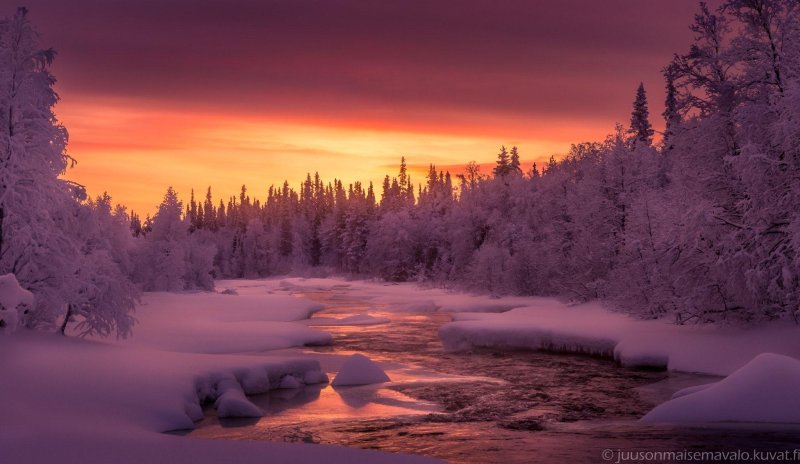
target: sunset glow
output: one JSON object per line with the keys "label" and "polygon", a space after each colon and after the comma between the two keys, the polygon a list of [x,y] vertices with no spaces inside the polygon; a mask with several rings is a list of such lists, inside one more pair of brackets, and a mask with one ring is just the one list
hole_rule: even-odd
{"label": "sunset glow", "polygon": [[421,182],[430,162],[443,170],[459,173],[467,161],[490,162],[501,144],[521,146],[526,170],[534,161],[540,165],[552,154],[564,153],[576,132],[588,140],[600,138],[608,131],[603,123],[588,121],[576,130],[568,121],[530,121],[528,130],[517,122],[515,127],[498,119],[496,125],[480,128],[463,125],[461,129],[444,124],[434,129],[397,122],[367,122],[305,121],[247,115],[187,112],[166,108],[142,107],[131,101],[103,102],[86,101],[72,105],[69,99],[59,106],[62,121],[70,130],[70,153],[80,162],[67,172],[67,178],[87,186],[91,194],[107,192],[136,212],[150,213],[160,200],[167,186],[171,185],[185,198],[193,188],[197,195],[204,195],[207,186],[211,186],[216,200],[237,194],[244,183],[256,198],[264,196],[269,185],[279,185],[286,179],[294,186],[309,173],[319,172],[324,180],[342,179],[346,184],[355,181],[372,182],[378,187],[385,173],[395,175],[401,155],[407,158],[412,177]]}
{"label": "sunset glow", "polygon": [[458,8],[424,2],[376,5],[323,2],[306,9],[301,3],[238,2],[222,9],[215,1],[173,2],[155,7],[139,2],[113,2],[32,0],[27,4],[41,29],[43,42],[59,51],[54,67],[62,100],[55,113],[70,131],[70,154],[80,162],[66,177],[86,185],[93,196],[106,191],[117,201],[143,214],[153,212],[169,184],[187,201],[190,189],[203,192],[210,184],[217,200],[237,193],[244,183],[255,197],[262,197],[270,184],[296,183],[317,170],[324,180],[379,182],[385,174],[395,174],[401,156],[406,156],[413,175],[426,171],[429,163],[455,171],[468,162],[492,163],[500,145],[518,145],[525,166],[565,153],[572,143],[604,139],[618,123],[627,124],[634,90],[641,80],[649,91],[655,129],[662,128],[663,64],[692,36],[685,23],[695,9],[695,1],[641,3],[633,0],[620,0],[614,8],[572,0],[559,7],[511,1],[500,6],[471,1]]}

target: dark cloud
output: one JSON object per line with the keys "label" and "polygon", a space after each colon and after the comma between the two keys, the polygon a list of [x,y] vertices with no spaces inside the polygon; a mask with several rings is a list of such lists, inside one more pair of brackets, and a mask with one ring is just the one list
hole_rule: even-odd
{"label": "dark cloud", "polygon": [[697,6],[694,0],[656,1],[626,0],[594,1],[465,1],[439,2],[430,0],[376,1],[209,1],[28,0],[31,16],[42,32],[44,42],[61,52],[55,69],[63,94],[145,98],[176,105],[197,106],[247,112],[335,118],[434,119],[439,112],[464,112],[525,117],[608,118],[610,124],[624,116],[640,79],[650,88],[656,111],[661,95],[659,71],[673,53],[685,49],[691,36],[687,27]]}

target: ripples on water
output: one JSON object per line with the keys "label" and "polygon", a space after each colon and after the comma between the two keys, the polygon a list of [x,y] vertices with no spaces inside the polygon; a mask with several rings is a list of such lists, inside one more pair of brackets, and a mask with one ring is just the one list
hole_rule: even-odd
{"label": "ripples on water", "polygon": [[601,454],[605,449],[654,451],[681,450],[771,450],[800,448],[800,431],[791,429],[720,427],[683,427],[642,425],[635,420],[679,388],[712,380],[706,377],[624,368],[609,360],[590,357],[525,351],[509,352],[476,351],[467,353],[444,353],[437,335],[438,328],[450,318],[443,313],[413,314],[385,311],[337,291],[303,294],[328,306],[316,316],[340,318],[367,312],[392,319],[389,324],[360,327],[323,327],[334,335],[333,346],[312,349],[320,355],[360,352],[375,360],[389,362],[399,367],[388,371],[394,382],[387,385],[333,388],[329,385],[275,391],[252,398],[268,414],[259,420],[219,420],[209,408],[206,419],[190,435],[216,438],[340,444],[345,446],[429,455],[453,462],[520,463],[603,462]]}

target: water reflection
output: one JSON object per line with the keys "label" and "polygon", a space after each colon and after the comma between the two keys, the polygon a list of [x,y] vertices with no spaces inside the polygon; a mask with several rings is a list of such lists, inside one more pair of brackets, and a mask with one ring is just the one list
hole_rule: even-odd
{"label": "water reflection", "polygon": [[716,380],[708,377],[627,369],[606,360],[581,356],[563,356],[533,352],[498,352],[444,353],[436,332],[449,316],[440,313],[418,314],[397,312],[350,297],[341,290],[305,294],[328,307],[316,316],[339,318],[366,313],[391,319],[391,323],[377,326],[349,326],[325,327],[334,335],[334,346],[307,348],[333,379],[343,356],[358,351],[381,363],[394,382],[380,385],[332,388],[328,385],[276,391],[252,398],[268,415],[256,421],[219,421],[212,410],[192,435],[217,438],[323,443],[433,456],[457,463],[483,462],[516,463],[543,462],[600,462],[603,449],[673,450],[790,449],[800,445],[800,431],[783,429],[733,428],[716,425],[689,427],[640,424],[636,419],[680,388]]}
{"label": "water reflection", "polygon": [[374,385],[339,387],[334,388],[327,384],[307,386],[302,388],[275,390],[265,394],[250,397],[251,401],[265,411],[265,417],[254,419],[240,419],[218,418],[212,408],[208,408],[206,420],[200,424],[204,435],[212,433],[212,429],[219,427],[224,428],[249,426],[268,427],[303,421],[319,422],[354,418],[358,419],[418,415],[422,415],[439,411],[440,407],[434,403],[416,400],[404,394],[387,388],[383,385]]}

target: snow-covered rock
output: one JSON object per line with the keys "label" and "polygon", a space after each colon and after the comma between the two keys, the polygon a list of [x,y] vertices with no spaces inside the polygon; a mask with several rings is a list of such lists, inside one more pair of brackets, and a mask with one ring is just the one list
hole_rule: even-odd
{"label": "snow-covered rock", "polygon": [[247,370],[242,370],[236,373],[236,376],[245,394],[251,395],[256,394],[265,393],[270,390],[270,384],[269,377],[265,369],[251,369]]}
{"label": "snow-covered rock", "polygon": [[24,307],[31,307],[33,304],[33,294],[20,286],[14,274],[9,274],[11,273],[0,276],[0,333],[15,331],[19,323],[20,317]]}
{"label": "snow-covered rock", "polygon": [[296,377],[292,375],[285,375],[281,380],[279,384],[279,388],[284,389],[293,389],[300,388],[302,385],[300,381]]}
{"label": "snow-covered rock", "polygon": [[367,357],[361,354],[354,354],[347,359],[342,365],[340,370],[332,382],[332,386],[348,386],[372,384],[386,382],[391,380],[384,371],[375,363]]}
{"label": "snow-covered rock", "polygon": [[219,417],[227,418],[234,417],[263,417],[263,411],[252,403],[247,399],[241,386],[235,378],[231,377],[226,377],[218,381],[217,388],[218,396],[215,403],[215,407]]}
{"label": "snow-covered rock", "polygon": [[641,419],[645,422],[752,422],[775,423],[800,423],[800,360],[786,356],[770,353],[765,353],[757,356],[750,362],[724,379],[716,383],[703,385],[679,391],[673,399],[656,407]]}

